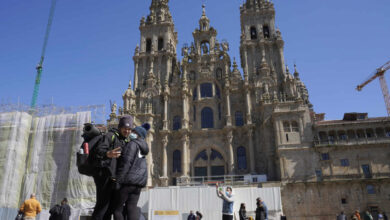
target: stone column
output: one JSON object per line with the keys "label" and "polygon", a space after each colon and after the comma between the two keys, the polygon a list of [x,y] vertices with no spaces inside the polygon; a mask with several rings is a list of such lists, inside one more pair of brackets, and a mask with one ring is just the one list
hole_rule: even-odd
{"label": "stone column", "polygon": [[187,129],[188,128],[189,116],[189,108],[188,104],[189,94],[186,74],[187,76],[187,71],[185,66],[183,66],[183,72],[182,89],[183,107],[183,112],[182,127],[183,129]]}
{"label": "stone column", "polygon": [[276,141],[276,145],[279,146],[281,144],[280,133],[279,134],[280,126],[279,121],[275,121],[274,124],[275,125],[274,132],[276,136],[275,141]]}
{"label": "stone column", "polygon": [[163,80],[165,81],[169,78],[170,72],[172,68],[172,59],[170,55],[168,55],[167,60],[167,66],[166,71],[167,71],[165,75],[165,78]]}
{"label": "stone column", "polygon": [[134,64],[134,90],[135,92],[138,87],[138,68],[139,60],[140,59],[136,58],[133,60],[135,61]]}
{"label": "stone column", "polygon": [[168,140],[168,136],[166,133],[162,138],[162,177],[160,178],[163,186],[168,186],[168,164],[167,164],[168,159],[167,148]]}
{"label": "stone column", "polygon": [[244,47],[244,59],[245,63],[244,68],[244,75],[250,76],[249,75],[248,70],[248,64],[247,53],[247,49],[248,48]]}
{"label": "stone column", "polygon": [[197,88],[197,100],[200,100],[201,98],[200,86],[198,83]]}
{"label": "stone column", "polygon": [[227,87],[225,96],[226,98],[226,107],[227,111],[226,116],[226,126],[230,126],[232,125],[231,114],[230,96],[230,92],[229,91]]}
{"label": "stone column", "polygon": [[163,123],[163,130],[168,130],[168,97],[169,96],[165,95],[163,97],[164,104],[164,108]]}
{"label": "stone column", "polygon": [[184,134],[182,137],[182,177],[189,177],[189,162],[188,158],[189,142],[189,138],[188,134]]}
{"label": "stone column", "polygon": [[[302,144],[304,141],[304,125],[303,127],[304,121],[303,116],[302,116],[298,119],[300,119],[299,122],[300,138]],[[335,140],[337,137],[337,132],[336,135]]]}
{"label": "stone column", "polygon": [[282,120],[279,120],[278,124],[279,122],[279,132],[278,130],[279,134],[279,138],[280,144],[283,144],[283,141],[284,129]]}
{"label": "stone column", "polygon": [[[149,154],[148,154],[146,158],[147,158],[148,170],[148,179],[147,186],[152,186],[153,184],[152,173],[153,175],[153,164],[154,166],[153,157],[153,153],[152,144],[154,137],[153,138],[154,132],[152,126],[148,133],[146,140],[147,143],[150,148]],[[148,123],[151,125],[153,125],[153,117],[149,117]]]}
{"label": "stone column", "polygon": [[250,168],[250,172],[253,173],[251,174],[256,173],[255,168],[255,161],[254,157],[255,158],[253,139],[253,129],[251,128],[249,128],[248,132],[249,146]]}
{"label": "stone column", "polygon": [[231,130],[229,131],[228,132],[226,137],[227,143],[227,147],[229,152],[228,167],[229,174],[234,174],[235,168],[234,154],[233,145],[233,134]]}
{"label": "stone column", "polygon": [[161,77],[162,73],[161,75],[162,69],[162,57],[160,54],[158,57],[158,71],[157,76],[157,80],[160,84],[162,81],[161,82]]}
{"label": "stone column", "polygon": [[251,116],[251,106],[250,93],[250,89],[248,87],[245,89],[246,95],[246,124],[250,124],[252,123]]}

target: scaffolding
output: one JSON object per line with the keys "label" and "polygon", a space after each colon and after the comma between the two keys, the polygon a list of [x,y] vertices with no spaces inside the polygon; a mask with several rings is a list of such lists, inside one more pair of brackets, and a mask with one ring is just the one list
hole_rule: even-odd
{"label": "scaffolding", "polygon": [[105,105],[97,105],[75,106],[70,106],[66,107],[58,106],[53,104],[43,105],[37,106],[32,110],[30,106],[25,104],[19,103],[10,103],[12,102],[5,103],[1,102],[0,105],[0,113],[15,112],[25,112],[33,115],[39,117],[50,115],[73,114],[79,112],[91,112],[91,122],[97,124],[104,125],[106,121]]}

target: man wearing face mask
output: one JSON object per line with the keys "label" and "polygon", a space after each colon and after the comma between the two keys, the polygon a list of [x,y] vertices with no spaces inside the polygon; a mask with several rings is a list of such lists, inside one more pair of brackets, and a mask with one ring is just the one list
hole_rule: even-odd
{"label": "man wearing face mask", "polygon": [[110,200],[114,188],[115,174],[117,162],[116,159],[121,155],[121,151],[126,144],[130,142],[129,136],[133,127],[133,118],[130,116],[124,116],[119,120],[118,129],[113,128],[108,131],[103,137],[101,141],[96,148],[96,157],[98,160],[101,168],[97,174],[93,176],[96,187],[96,204],[94,210],[92,214],[92,220],[102,220],[109,207]]}
{"label": "man wearing face mask", "polygon": [[146,186],[148,176],[147,171],[146,156],[149,152],[149,148],[145,140],[147,132],[150,128],[150,124],[146,123],[141,126],[135,127],[131,133],[130,136],[131,141],[122,149],[122,154],[118,161],[116,173],[116,182],[120,185],[119,190],[116,190],[112,206],[115,220],[123,220],[123,207],[127,215],[127,220],[139,220],[139,211],[137,205],[142,188]]}
{"label": "man wearing face mask", "polygon": [[223,220],[233,220],[233,219],[234,211],[233,213],[234,199],[232,189],[232,187],[228,186],[225,193],[222,191],[222,187],[219,187],[218,183],[217,182],[216,187],[217,196],[223,199],[222,219]]}

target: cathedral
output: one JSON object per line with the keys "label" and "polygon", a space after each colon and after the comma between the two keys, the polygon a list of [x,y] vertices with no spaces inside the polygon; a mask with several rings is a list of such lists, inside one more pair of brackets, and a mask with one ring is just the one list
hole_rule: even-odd
{"label": "cathedral", "polygon": [[[152,0],[149,15],[140,20],[141,39],[134,52],[134,85],[129,85],[123,96],[123,107],[122,114],[134,115],[136,123],[149,122],[153,128],[148,136],[147,140],[152,149],[149,159],[151,185],[174,185],[178,181],[186,181],[189,177],[255,174],[265,174],[268,180],[277,181],[281,179],[280,166],[277,150],[278,146],[285,143],[299,145],[308,145],[312,143],[311,120],[312,110],[307,90],[300,78],[297,69],[292,74],[284,62],[284,43],[280,31],[275,28],[275,11],[273,3],[265,0],[249,0],[240,7],[241,21],[240,51],[241,69],[229,55],[229,42],[219,41],[216,29],[212,27],[204,6],[199,21],[199,26],[193,30],[193,42],[177,49],[177,34],[168,4],[168,0]],[[114,124],[117,117],[114,112],[110,120]],[[182,59],[178,59],[177,50],[181,51]]]}
{"label": "cathedral", "polygon": [[343,119],[328,121],[324,120],[324,113],[316,114],[309,100],[308,91],[296,68],[290,72],[284,61],[284,42],[280,31],[275,26],[275,7],[269,0],[247,0],[239,7],[241,26],[240,49],[241,68],[229,55],[229,42],[218,40],[217,31],[207,16],[205,6],[199,19],[199,27],[194,27],[192,43],[177,48],[178,39],[167,0],[152,0],[149,15],[140,20],[141,43],[136,46],[133,58],[134,64],[134,79],[123,95],[123,106],[117,115],[114,107],[107,126],[116,126],[119,117],[125,114],[133,115],[137,125],[147,122],[153,126],[146,138],[152,152],[148,155],[149,177],[148,186],[166,186],[191,184],[198,178],[205,180],[218,180],[217,176],[266,176],[266,183],[280,185],[284,212],[290,219],[333,219],[337,212],[351,213],[357,210],[369,210],[376,217],[380,211],[390,212],[390,135],[390,117],[369,118],[367,113],[345,113]]}

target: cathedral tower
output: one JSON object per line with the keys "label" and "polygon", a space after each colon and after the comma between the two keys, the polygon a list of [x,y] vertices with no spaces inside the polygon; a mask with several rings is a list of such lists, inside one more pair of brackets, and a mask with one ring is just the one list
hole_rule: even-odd
{"label": "cathedral tower", "polygon": [[159,90],[164,81],[168,78],[172,71],[172,65],[176,60],[176,55],[177,35],[169,8],[168,4],[168,0],[153,0],[150,7],[150,13],[147,18],[143,17],[140,22],[141,41],[140,46],[136,48],[134,56],[134,65],[135,69],[134,76],[134,90],[140,89],[151,88],[153,87]]}

